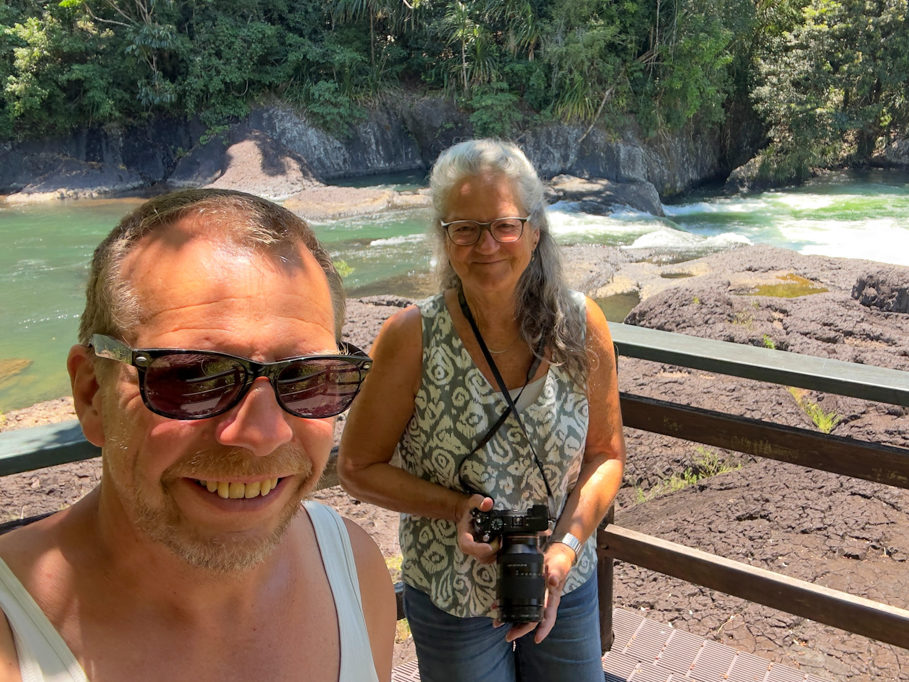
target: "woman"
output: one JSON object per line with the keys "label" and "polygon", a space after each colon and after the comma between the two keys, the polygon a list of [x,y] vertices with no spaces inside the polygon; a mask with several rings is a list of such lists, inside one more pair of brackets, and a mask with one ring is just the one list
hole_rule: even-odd
{"label": "woman", "polygon": [[[595,578],[595,530],[619,488],[625,455],[612,342],[604,315],[593,302],[563,285],[557,248],[548,230],[542,184],[526,156],[511,143],[476,139],[456,145],[439,155],[430,179],[442,292],[417,306],[407,307],[386,321],[373,347],[374,365],[350,413],[342,439],[338,468],[343,486],[357,498],[402,512],[400,534],[406,610],[424,682],[462,680],[602,680]],[[551,534],[541,533],[546,594],[542,620],[500,627],[496,605],[496,552],[500,541],[474,537],[473,512],[494,509],[525,514],[532,504],[543,504],[555,525]],[[497,371],[509,392],[510,401],[500,389]]]}

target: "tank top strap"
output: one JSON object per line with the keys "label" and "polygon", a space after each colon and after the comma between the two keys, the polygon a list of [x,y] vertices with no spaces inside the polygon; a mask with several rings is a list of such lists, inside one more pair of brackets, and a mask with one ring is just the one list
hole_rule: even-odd
{"label": "tank top strap", "polygon": [[1,558],[0,560],[0,608],[6,616],[12,631],[19,659],[20,672],[23,682],[88,682],[88,678],[68,646],[30,594]]}
{"label": "tank top strap", "polygon": [[337,512],[326,506],[313,501],[305,501],[304,505],[315,531],[325,570],[334,599],[338,621],[340,641],[340,670],[339,681],[344,682],[378,682],[371,650],[371,646],[363,612],[357,569],[349,536],[343,520]]}

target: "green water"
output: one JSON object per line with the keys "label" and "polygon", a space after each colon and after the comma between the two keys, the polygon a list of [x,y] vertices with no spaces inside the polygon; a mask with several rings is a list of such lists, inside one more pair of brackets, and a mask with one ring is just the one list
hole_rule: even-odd
{"label": "green water", "polygon": [[779,278],[780,282],[772,284],[764,284],[757,287],[752,293],[752,295],[785,298],[793,298],[827,292],[827,288],[799,275],[793,273],[789,273]]}
{"label": "green water", "polygon": [[69,386],[65,370],[65,359],[69,348],[75,341],[78,319],[83,304],[87,267],[95,245],[103,238],[124,214],[139,204],[141,200],[115,200],[111,201],[69,202],[11,207],[0,210],[0,227],[3,246],[0,250],[0,321],[3,331],[0,341],[0,359],[23,358],[33,361],[28,369],[0,383],[0,412],[68,394]]}
{"label": "green water", "polygon": [[368,217],[350,218],[328,222],[317,222],[312,225],[318,237],[327,248],[344,274],[345,287],[349,295],[357,297],[380,294],[395,294],[411,297],[419,295],[426,289],[426,274],[430,269],[431,248],[426,238],[426,229],[430,215],[428,210],[391,213]]}

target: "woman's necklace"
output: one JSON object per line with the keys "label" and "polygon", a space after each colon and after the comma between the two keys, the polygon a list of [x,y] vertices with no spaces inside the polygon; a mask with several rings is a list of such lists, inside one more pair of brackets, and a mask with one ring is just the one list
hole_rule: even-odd
{"label": "woman's necklace", "polygon": [[497,350],[487,347],[490,353],[495,355],[502,354],[510,350],[515,344],[519,337],[515,337],[505,348],[501,350]]}
{"label": "woman's necklace", "polygon": [[[515,344],[520,338],[520,333],[512,339],[504,349],[498,350],[492,349],[487,346],[487,350],[494,355],[499,355],[508,352]],[[464,305],[469,312],[470,309],[465,297],[464,301]]]}

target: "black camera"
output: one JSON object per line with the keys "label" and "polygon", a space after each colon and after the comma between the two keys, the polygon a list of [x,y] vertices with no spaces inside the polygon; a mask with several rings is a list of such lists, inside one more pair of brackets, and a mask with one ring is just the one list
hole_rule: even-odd
{"label": "black camera", "polygon": [[500,536],[501,546],[497,555],[499,621],[512,623],[535,622],[542,621],[545,592],[545,582],[543,574],[543,554],[540,548],[540,533],[548,529],[548,511],[546,505],[536,504],[525,513],[508,510],[495,510],[484,512],[477,509],[472,510],[473,537],[476,541],[489,543]]}

